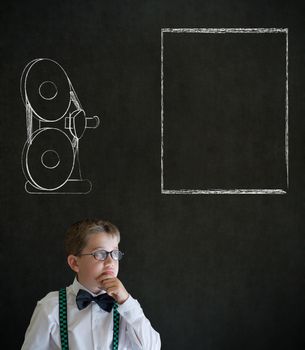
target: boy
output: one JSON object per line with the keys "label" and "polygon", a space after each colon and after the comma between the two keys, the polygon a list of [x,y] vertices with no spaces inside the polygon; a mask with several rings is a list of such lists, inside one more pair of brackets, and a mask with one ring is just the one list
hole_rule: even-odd
{"label": "boy", "polygon": [[[157,350],[161,348],[160,336],[152,327],[149,321],[145,316],[141,307],[137,300],[133,299],[117,276],[119,268],[119,261],[123,255],[119,250],[120,233],[116,226],[107,221],[97,220],[83,220],[72,225],[67,232],[65,242],[68,264],[76,274],[73,284],[59,292],[51,292],[38,302],[25,336],[22,350],[51,350],[60,349],[81,350],[108,350],[112,349],[125,350],[136,350],[141,349],[150,350]],[[67,329],[65,331],[65,320]]]}

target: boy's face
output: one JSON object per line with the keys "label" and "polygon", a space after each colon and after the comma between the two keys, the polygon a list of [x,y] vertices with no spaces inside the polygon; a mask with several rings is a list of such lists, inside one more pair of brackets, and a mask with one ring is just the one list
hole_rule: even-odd
{"label": "boy's face", "polygon": [[[116,277],[118,273],[119,267],[119,262],[112,259],[111,255],[109,253],[107,257],[104,261],[96,260],[94,256],[88,255],[74,257],[74,261],[75,265],[71,266],[68,256],[68,262],[71,268],[77,273],[78,277],[78,281],[88,289],[97,294],[102,288],[100,284],[95,279],[103,274],[111,275],[112,277]],[[105,233],[96,233],[88,236],[88,240],[87,244],[83,250],[82,250],[81,254],[85,254],[92,253],[99,250],[105,250],[109,252],[118,249],[118,238]]]}

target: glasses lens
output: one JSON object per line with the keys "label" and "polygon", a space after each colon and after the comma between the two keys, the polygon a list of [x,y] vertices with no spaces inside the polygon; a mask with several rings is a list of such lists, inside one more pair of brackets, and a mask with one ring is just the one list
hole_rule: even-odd
{"label": "glasses lens", "polygon": [[111,253],[113,259],[116,260],[121,260],[123,256],[123,253],[122,252],[118,250],[116,250],[112,251],[112,255]]}
{"label": "glasses lens", "polygon": [[107,256],[107,252],[105,250],[102,250],[94,252],[94,256],[97,260],[101,260],[101,261],[105,260]]}

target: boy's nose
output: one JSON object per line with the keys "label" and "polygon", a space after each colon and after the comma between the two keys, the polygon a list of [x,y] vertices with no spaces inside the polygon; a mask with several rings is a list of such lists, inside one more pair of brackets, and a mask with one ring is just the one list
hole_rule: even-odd
{"label": "boy's nose", "polygon": [[113,265],[114,263],[114,261],[110,254],[109,253],[107,257],[104,261],[104,264],[107,265]]}

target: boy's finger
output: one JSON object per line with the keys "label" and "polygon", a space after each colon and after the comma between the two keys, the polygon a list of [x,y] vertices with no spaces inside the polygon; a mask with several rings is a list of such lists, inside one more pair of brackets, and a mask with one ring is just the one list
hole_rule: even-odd
{"label": "boy's finger", "polygon": [[101,281],[100,282],[103,287],[107,288],[115,286],[117,286],[117,285],[116,281],[108,279],[107,280]]}
{"label": "boy's finger", "polygon": [[111,296],[116,294],[117,290],[116,288],[112,287],[113,288],[108,288],[106,292],[107,292],[107,294]]}
{"label": "boy's finger", "polygon": [[104,280],[113,279],[114,277],[113,275],[109,274],[105,274],[107,273],[103,274],[97,277],[97,280],[103,281]]}
{"label": "boy's finger", "polygon": [[116,288],[118,287],[116,283],[110,282],[104,282],[106,283],[102,283],[102,286],[107,289],[112,288]]}

